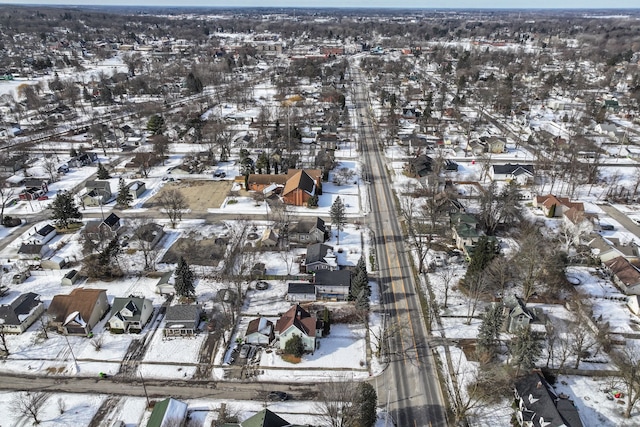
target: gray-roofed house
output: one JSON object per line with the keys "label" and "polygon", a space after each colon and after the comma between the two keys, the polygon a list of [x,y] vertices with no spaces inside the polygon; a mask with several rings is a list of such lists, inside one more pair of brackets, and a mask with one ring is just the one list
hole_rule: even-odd
{"label": "gray-roofed house", "polygon": [[514,386],[514,392],[518,405],[516,415],[519,425],[524,426],[574,427],[582,427],[583,425],[577,409],[568,397],[558,396],[541,373],[534,372],[518,380]]}
{"label": "gray-roofed house", "polygon": [[29,240],[37,244],[43,245],[47,243],[57,235],[56,228],[49,224],[48,224],[35,231],[35,234],[30,237]]}
{"label": "gray-roofed house", "polygon": [[351,282],[351,271],[347,270],[337,270],[333,271],[325,270],[318,270],[314,276],[314,283],[316,290],[317,299],[337,301],[345,301],[349,298]]}
{"label": "gray-roofed house", "polygon": [[286,298],[287,301],[298,302],[303,302],[316,301],[316,289],[315,285],[307,282],[295,282],[293,283],[289,283],[288,286]]}
{"label": "gray-roofed house", "polygon": [[162,226],[155,223],[147,223],[134,230],[134,236],[129,235],[128,243],[130,248],[140,250],[152,250],[165,234]]}
{"label": "gray-roofed house", "polygon": [[11,334],[20,334],[29,328],[41,315],[44,311],[45,307],[38,294],[28,292],[20,295],[13,301],[9,304],[0,305],[0,321],[5,332]]}
{"label": "gray-roofed house", "polygon": [[509,164],[505,164],[503,165],[492,165],[489,171],[489,175],[492,181],[510,181],[515,180],[517,183],[522,185],[527,183],[533,179],[534,175],[534,165]]}
{"label": "gray-roofed house", "polygon": [[163,336],[181,336],[194,335],[198,329],[200,321],[200,317],[202,310],[200,305],[183,304],[170,306],[166,310],[163,332]]}
{"label": "gray-roofed house", "polygon": [[47,245],[28,243],[23,243],[18,250],[18,256],[20,259],[33,260],[42,259],[49,250],[49,246]]}
{"label": "gray-roofed house", "polygon": [[264,409],[240,423],[231,423],[223,424],[222,427],[304,427],[297,424],[292,424],[282,418],[268,409]]}
{"label": "gray-roofed house", "polygon": [[144,298],[130,296],[128,297],[118,297],[114,298],[108,322],[109,329],[112,331],[121,331],[126,333],[133,332],[137,333],[141,331],[143,327],[147,324],[153,313],[153,306],[152,301]]}
{"label": "gray-roofed house", "polygon": [[114,213],[112,213],[101,223],[101,227],[106,227],[112,232],[116,232],[121,226],[121,221],[119,216]]}
{"label": "gray-roofed house", "polygon": [[266,228],[268,229],[265,229],[261,238],[260,241],[261,246],[268,247],[273,247],[277,245],[278,243],[279,237],[277,233],[271,228]]}
{"label": "gray-roofed house", "polygon": [[326,240],[327,232],[325,221],[319,217],[309,219],[303,219],[292,225],[288,230],[288,238],[290,242],[310,244],[313,243],[322,243]]}
{"label": "gray-roofed house", "polygon": [[142,181],[134,181],[126,185],[127,190],[131,195],[134,199],[136,199],[146,192],[146,184]]}
{"label": "gray-roofed house", "polygon": [[249,322],[245,335],[244,340],[246,343],[256,345],[269,345],[275,337],[274,330],[274,323],[263,317],[259,317]]}
{"label": "gray-roofed house", "polygon": [[338,267],[335,254],[333,252],[333,247],[321,243],[318,243],[308,246],[304,266],[307,273],[322,270],[336,270]]}

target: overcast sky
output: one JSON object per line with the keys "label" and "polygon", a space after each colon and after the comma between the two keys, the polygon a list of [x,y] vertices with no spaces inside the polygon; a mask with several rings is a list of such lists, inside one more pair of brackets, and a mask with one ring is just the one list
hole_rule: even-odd
{"label": "overcast sky", "polygon": [[376,7],[399,8],[523,8],[640,8],[640,2],[636,0],[618,0],[614,2],[599,0],[528,0],[524,1],[502,0],[405,0],[401,1],[393,0],[264,0],[141,0],[111,0],[107,1],[73,0],[0,0],[0,4],[39,4],[94,5],[99,4],[108,5],[149,6],[200,6],[223,7],[287,7],[291,8],[314,7],[360,7],[369,8]]}

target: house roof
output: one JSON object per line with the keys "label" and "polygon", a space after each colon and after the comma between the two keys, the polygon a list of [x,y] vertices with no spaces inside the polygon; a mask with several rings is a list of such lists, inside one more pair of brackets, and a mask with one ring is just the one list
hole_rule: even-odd
{"label": "house roof", "polygon": [[29,244],[23,243],[18,250],[18,254],[33,255],[40,255],[42,251],[42,250],[45,245],[39,244]]}
{"label": "house roof", "polygon": [[106,297],[106,290],[102,289],[93,289],[77,288],[72,290],[70,294],[66,295],[55,295],[52,300],[49,306],[48,311],[54,322],[64,322],[69,314],[77,311],[84,320],[89,320],[97,301],[104,292]]}
{"label": "house roof", "polygon": [[253,333],[259,333],[263,335],[271,335],[274,326],[273,322],[272,322],[267,319],[263,317],[259,317],[249,322],[246,333],[245,335],[249,335]]}
{"label": "house roof", "polygon": [[172,398],[168,398],[155,404],[154,408],[147,424],[147,427],[169,427],[180,424],[175,424],[175,420],[179,420],[181,422],[185,419],[187,412],[188,404]]}
{"label": "house roof", "polygon": [[163,227],[158,224],[154,223],[149,223],[141,226],[136,232],[136,237],[144,241],[149,242],[153,242],[158,235],[163,233]]}
{"label": "house roof", "polygon": [[41,235],[42,236],[46,236],[52,232],[53,231],[55,231],[55,229],[52,225],[48,224],[46,225],[38,230],[37,229],[37,234]]}
{"label": "house roof", "polygon": [[533,373],[522,378],[515,383],[515,388],[518,395],[523,401],[530,419],[535,425],[539,425],[543,420],[545,426],[552,427],[582,427],[582,423],[578,414],[577,410],[568,400],[559,398],[555,393],[542,375],[538,373]]}
{"label": "house roof", "polygon": [[525,173],[529,175],[533,175],[534,168],[533,165],[509,164],[503,165],[492,165],[492,167],[494,174],[508,175],[511,174],[516,176]]}
{"label": "house roof", "polygon": [[349,287],[351,284],[351,271],[347,270],[336,270],[332,271],[326,270],[320,270],[314,273],[314,281],[316,285],[339,286],[345,286]]}
{"label": "house roof", "polygon": [[319,262],[328,262],[324,259],[329,251],[333,251],[333,247],[326,245],[322,243],[315,243],[307,247],[306,260],[306,264],[308,265],[312,263]]}
{"label": "house roof", "polygon": [[[146,300],[143,298],[129,296],[131,297],[117,297],[113,300],[110,314],[109,318],[114,316],[118,316],[122,320],[135,321],[139,321],[141,317],[141,309],[146,302],[152,304],[151,300]],[[126,317],[120,313],[125,308],[132,312],[134,316]]]}
{"label": "house roof", "polygon": [[287,293],[290,294],[315,294],[315,285],[310,283],[302,282],[297,282],[293,283],[289,283]]}
{"label": "house roof", "polygon": [[115,226],[120,221],[120,217],[115,214],[116,213],[112,213],[103,221],[107,226],[111,227]]}
{"label": "house roof", "polygon": [[250,174],[248,178],[248,183],[253,184],[259,185],[263,185],[267,186],[271,184],[277,184],[284,185],[288,178],[286,175],[259,174],[258,174]]}
{"label": "house roof", "polygon": [[299,221],[291,226],[289,230],[290,232],[299,233],[308,233],[316,229],[317,229],[323,232],[326,230],[325,221],[319,217],[314,218],[304,219]]}
{"label": "house roof", "polygon": [[305,310],[298,304],[293,306],[285,313],[282,316],[276,323],[276,330],[280,333],[284,332],[292,326],[294,326],[307,336],[315,336],[316,320],[315,318],[311,317],[310,313]]}
{"label": "house roof", "polygon": [[290,426],[290,423],[274,413],[267,409],[264,409],[253,416],[244,421],[239,425],[242,427],[281,427]]}
{"label": "house roof", "polygon": [[14,301],[9,304],[0,305],[0,319],[2,319],[4,324],[9,325],[17,326],[21,324],[31,312],[33,309],[42,304],[39,298],[39,295],[32,292],[20,294]]}
{"label": "house roof", "polygon": [[619,256],[604,263],[618,279],[621,282],[626,286],[632,286],[640,284],[640,271],[634,266],[625,258],[621,256]]}
{"label": "house roof", "polygon": [[111,192],[110,191],[111,187],[109,181],[103,181],[91,180],[86,182],[85,187],[86,188],[94,189],[98,189]]}
{"label": "house roof", "polygon": [[562,205],[570,209],[575,208],[575,210],[583,212],[584,210],[584,204],[581,202],[571,202],[569,198],[563,197],[557,197],[553,195],[545,195],[541,196],[536,196],[536,203],[545,206],[548,210],[554,205],[558,206]]}
{"label": "house roof", "polygon": [[311,195],[315,195],[316,182],[306,170],[298,171],[286,181],[282,194],[286,195],[296,190],[296,189],[300,189]]}
{"label": "house roof", "polygon": [[201,310],[201,306],[196,304],[181,304],[167,307],[165,318],[166,323],[173,322],[193,322],[197,320],[200,314]]}
{"label": "house roof", "polygon": [[432,167],[433,159],[426,155],[423,154],[409,160],[409,169],[416,175],[420,177],[424,177],[431,171]]}

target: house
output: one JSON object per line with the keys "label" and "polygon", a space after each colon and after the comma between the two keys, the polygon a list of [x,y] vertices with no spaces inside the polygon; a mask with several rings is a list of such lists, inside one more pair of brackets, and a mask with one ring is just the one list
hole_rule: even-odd
{"label": "house", "polygon": [[534,174],[534,169],[533,165],[507,164],[503,165],[492,165],[489,171],[489,176],[492,181],[510,181],[515,180],[518,184],[523,185],[528,183],[533,180]]}
{"label": "house", "polygon": [[321,191],[322,170],[288,170],[288,178],[282,191],[282,196],[284,203],[296,206],[306,206],[311,197],[319,195]]}
{"label": "house", "polygon": [[106,227],[109,231],[114,232],[116,232],[121,226],[121,221],[119,216],[114,213],[112,213],[101,223],[101,227]]}
{"label": "house", "polygon": [[630,311],[637,316],[640,316],[640,295],[632,295],[627,298],[627,305]]}
{"label": "house", "polygon": [[45,307],[38,294],[31,292],[20,294],[14,301],[9,304],[4,304],[0,305],[0,322],[5,333],[12,334],[20,334],[28,329],[40,316],[44,312]]}
{"label": "house", "polygon": [[277,245],[278,243],[279,238],[277,233],[271,228],[266,228],[268,229],[265,229],[261,238],[260,241],[261,246],[268,247],[273,247]]}
{"label": "house", "polygon": [[47,243],[57,235],[56,228],[49,224],[48,224],[38,229],[37,229],[34,235],[30,236],[29,240],[36,244],[43,245]]}
{"label": "house", "polygon": [[275,338],[274,327],[274,323],[263,317],[259,317],[250,321],[245,334],[244,341],[249,344],[258,345],[269,345]]}
{"label": "house", "polygon": [[112,332],[119,331],[126,333],[133,332],[137,333],[141,331],[143,327],[147,324],[153,313],[153,306],[152,301],[144,298],[130,296],[125,298],[121,297],[114,298],[108,322],[108,327]]}
{"label": "house", "polygon": [[564,396],[558,396],[552,387],[546,380],[542,374],[538,372],[534,372],[519,379],[514,386],[514,393],[518,408],[516,412],[516,417],[520,426],[538,426],[579,427],[583,425],[576,407],[573,404],[571,400]]}
{"label": "house", "polygon": [[26,187],[18,196],[20,200],[23,200],[28,201],[32,200],[36,200],[41,197],[42,197],[47,193],[38,187]]}
{"label": "house", "polygon": [[502,326],[503,330],[510,333],[515,333],[520,329],[529,327],[530,323],[533,322],[536,317],[535,311],[527,308],[523,300],[517,296],[515,294],[513,298],[505,298],[504,303],[503,312],[505,316],[505,319]]}
{"label": "house", "polygon": [[336,258],[333,252],[333,247],[320,243],[316,243],[308,246],[303,268],[304,267],[307,273],[323,270],[334,270],[338,269]]}
{"label": "house", "polygon": [[422,178],[428,175],[432,170],[433,163],[433,159],[427,155],[421,154],[409,160],[409,161],[405,167],[409,175],[416,178]]}
{"label": "house", "polygon": [[307,302],[316,301],[317,298],[316,293],[316,289],[315,285],[307,282],[297,282],[295,283],[289,283],[288,285],[286,299],[287,301],[296,302]]}
{"label": "house", "polygon": [[326,240],[328,231],[324,220],[319,217],[311,219],[304,219],[297,222],[288,228],[288,237],[290,242],[310,244],[311,243],[322,243]]}
{"label": "house", "polygon": [[484,142],[485,151],[490,153],[497,154],[506,152],[506,140],[502,139],[495,136],[492,136],[482,142]]}
{"label": "house", "polygon": [[572,215],[575,215],[575,212],[584,212],[584,204],[580,202],[571,202],[569,198],[563,197],[557,197],[548,193],[548,195],[536,196],[533,201],[533,206],[539,208],[543,211],[544,215],[550,218],[555,217],[562,217],[570,211],[573,211]]}
{"label": "house", "polygon": [[144,182],[140,181],[133,181],[126,186],[127,191],[130,193],[134,200],[142,196],[146,191],[146,185]]}
{"label": "house", "polygon": [[453,235],[457,248],[466,252],[466,248],[475,247],[479,239],[484,234],[479,230],[477,229],[478,221],[473,215],[467,214],[451,214],[451,220]]}
{"label": "house", "polygon": [[103,205],[107,203],[111,200],[112,196],[111,188],[109,181],[103,181],[91,180],[86,182],[85,186],[86,192],[82,199],[82,203],[86,206],[91,206],[93,207]]}
{"label": "house", "polygon": [[64,286],[70,286],[74,284],[78,280],[80,276],[78,271],[74,269],[72,269],[64,275],[64,276],[61,280],[61,284]]}
{"label": "house", "polygon": [[175,295],[176,291],[175,290],[175,282],[173,277],[174,271],[163,274],[156,285],[155,292],[161,295]]}
{"label": "house", "polygon": [[292,424],[285,420],[268,409],[264,409],[240,423],[227,423],[222,425],[222,427],[304,427],[302,426]]}
{"label": "house", "polygon": [[102,289],[91,289],[77,288],[72,290],[70,294],[66,295],[55,295],[52,300],[47,311],[50,317],[50,325],[58,330],[59,333],[69,335],[87,335],[104,315],[108,312],[109,307],[106,290]]}
{"label": "house", "polygon": [[20,247],[17,252],[19,258],[27,260],[37,260],[42,259],[45,254],[49,251],[48,245],[35,244],[29,243],[23,243]]}
{"label": "house", "polygon": [[621,290],[625,295],[640,295],[640,272],[630,261],[625,258],[620,256],[612,259],[603,263],[612,276],[614,282]]}
{"label": "house", "polygon": [[315,272],[313,278],[316,291],[317,299],[323,300],[340,301],[344,301],[348,300],[350,294],[351,280],[351,271],[347,270],[337,270],[333,271],[329,270],[319,270]]}
{"label": "house", "polygon": [[169,306],[166,311],[164,323],[163,334],[165,336],[180,336],[193,335],[197,332],[200,321],[200,317],[202,310],[200,305],[192,304],[181,304],[177,305]]}
{"label": "house", "polygon": [[150,417],[146,425],[148,427],[183,427],[186,421],[188,404],[172,398],[168,398],[155,404]]}
{"label": "house", "polygon": [[305,310],[297,303],[279,318],[276,324],[275,330],[276,336],[279,340],[279,348],[284,351],[287,341],[296,335],[301,337],[306,351],[313,352],[316,348],[316,338],[322,336],[323,322],[318,320]]}
{"label": "house", "polygon": [[638,246],[634,243],[621,243],[619,239],[608,237],[605,239],[601,234],[594,233],[589,236],[593,236],[592,240],[588,242],[588,246],[590,247],[592,254],[600,259],[600,261],[604,263],[618,257],[623,257],[630,260],[637,259],[639,255]]}
{"label": "house", "polygon": [[129,237],[128,244],[130,248],[138,250],[144,249],[145,250],[152,250],[165,234],[162,226],[155,223],[148,223],[141,226],[134,231],[134,238]]}

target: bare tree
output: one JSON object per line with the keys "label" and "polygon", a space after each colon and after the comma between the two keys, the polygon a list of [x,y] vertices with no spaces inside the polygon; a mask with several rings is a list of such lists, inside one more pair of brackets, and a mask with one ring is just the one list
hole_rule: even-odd
{"label": "bare tree", "polygon": [[612,354],[613,360],[618,367],[620,378],[625,387],[627,403],[625,408],[624,415],[626,418],[630,418],[633,410],[640,398],[640,355],[637,354],[637,351],[626,346],[622,351],[617,351]]}
{"label": "bare tree", "polygon": [[4,211],[7,204],[14,196],[16,192],[14,188],[6,187],[3,179],[0,183],[0,225],[4,225]]}
{"label": "bare tree", "polygon": [[356,384],[352,381],[341,381],[339,382],[331,382],[322,384],[320,395],[316,404],[316,408],[322,421],[322,425],[330,427],[350,427],[352,421],[355,417],[355,409],[353,403],[356,396]]}
{"label": "bare tree", "polygon": [[448,298],[450,287],[454,280],[456,275],[454,270],[448,267],[446,267],[439,270],[436,274],[442,282],[444,287],[444,308],[448,308]]}
{"label": "bare tree", "polygon": [[9,355],[9,350],[7,345],[6,336],[6,332],[4,324],[4,319],[0,319],[0,355],[5,357]]}
{"label": "bare tree", "polygon": [[145,263],[144,270],[155,270],[155,260],[158,254],[158,250],[155,243],[157,243],[156,239],[157,235],[155,233],[161,232],[158,226],[146,217],[132,221],[131,228],[133,232],[132,236],[136,243],[137,249],[142,252]]}
{"label": "bare tree", "polygon": [[172,226],[175,230],[176,225],[182,218],[183,211],[187,209],[188,207],[186,200],[182,193],[176,189],[171,189],[162,192],[158,198],[158,203],[168,216]]}
{"label": "bare tree", "polygon": [[575,360],[574,369],[578,369],[582,359],[589,356],[592,350],[598,351],[600,344],[594,332],[585,325],[584,322],[575,322],[569,326],[568,332],[571,338],[571,348],[575,356]]}
{"label": "bare tree", "polygon": [[55,182],[57,179],[58,167],[58,163],[56,157],[52,156],[46,156],[43,160],[43,168],[49,175],[51,182]]}
{"label": "bare tree", "polygon": [[34,424],[39,424],[40,420],[39,418],[43,404],[48,399],[48,394],[43,392],[19,392],[14,396],[9,406],[16,412],[23,416],[31,419]]}

